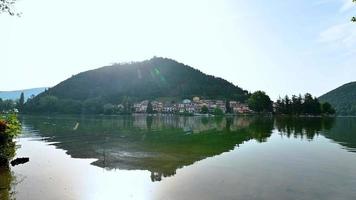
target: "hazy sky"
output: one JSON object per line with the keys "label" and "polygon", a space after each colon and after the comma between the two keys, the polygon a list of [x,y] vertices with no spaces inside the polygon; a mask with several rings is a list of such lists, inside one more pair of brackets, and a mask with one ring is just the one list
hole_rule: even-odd
{"label": "hazy sky", "polygon": [[314,95],[318,96],[342,84],[356,80],[356,24],[350,23],[350,19],[356,12],[356,7],[348,0],[225,0],[178,0],[174,1],[164,0],[123,0],[19,0],[15,8],[22,13],[22,17],[11,17],[4,14],[0,14],[0,65],[1,69],[0,90],[11,90],[44,86],[53,86],[65,79],[80,72],[116,62],[139,61],[158,56],[171,58],[197,68],[206,73],[221,77],[249,91],[264,90],[274,99],[280,95],[310,92]]}

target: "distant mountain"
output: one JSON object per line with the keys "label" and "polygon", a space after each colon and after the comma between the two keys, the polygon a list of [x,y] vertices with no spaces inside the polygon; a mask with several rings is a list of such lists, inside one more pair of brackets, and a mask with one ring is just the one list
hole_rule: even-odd
{"label": "distant mountain", "polygon": [[[41,110],[47,112],[67,112],[53,105],[62,100],[59,107],[63,105],[73,105],[67,110],[83,111],[78,106],[86,105],[95,110],[90,112],[95,113],[100,112],[100,106],[109,103],[114,104],[118,104],[128,99],[132,102],[138,101],[146,99],[151,100],[162,98],[175,99],[190,98],[197,96],[205,98],[224,99],[232,99],[242,101],[246,100],[248,92],[223,79],[208,75],[196,69],[173,60],[165,58],[154,57],[152,59],[141,62],[134,62],[122,64],[116,64],[80,73],[60,83],[54,87],[49,89],[37,97],[26,106],[35,112]],[[42,101],[43,105],[40,105],[40,99],[47,98]]]}
{"label": "distant mountain", "polygon": [[11,100],[15,100],[20,98],[21,92],[24,92],[25,101],[26,100],[33,95],[36,96],[44,91],[45,91],[46,87],[39,87],[41,88],[36,88],[20,90],[12,91],[0,91],[0,98],[4,100],[10,99]]}
{"label": "distant mountain", "polygon": [[325,94],[318,98],[323,102],[329,102],[336,110],[338,115],[351,115],[355,116],[356,114],[356,82],[352,82],[346,84],[331,91]]}

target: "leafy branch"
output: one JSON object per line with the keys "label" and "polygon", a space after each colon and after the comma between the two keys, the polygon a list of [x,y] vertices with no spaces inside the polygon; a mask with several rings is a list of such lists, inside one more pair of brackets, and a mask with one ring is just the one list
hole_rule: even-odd
{"label": "leafy branch", "polygon": [[20,16],[20,13],[16,12],[14,8],[14,5],[17,0],[0,0],[0,14],[3,13],[7,13],[12,16],[14,16],[15,15]]}
{"label": "leafy branch", "polygon": [[[356,16],[352,17],[351,21],[354,22],[356,22],[356,17],[354,17]],[[356,0],[352,0],[353,3],[356,3]]]}

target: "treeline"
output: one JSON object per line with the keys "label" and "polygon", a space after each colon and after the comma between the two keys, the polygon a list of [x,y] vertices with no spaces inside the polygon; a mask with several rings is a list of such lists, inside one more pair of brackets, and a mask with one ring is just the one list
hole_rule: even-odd
{"label": "treeline", "polygon": [[274,105],[274,109],[276,114],[295,115],[331,115],[335,114],[335,109],[328,102],[320,103],[318,99],[319,98],[313,97],[311,94],[307,93],[302,97],[300,94],[299,96],[293,95],[290,99],[287,95],[283,98],[284,99],[280,98],[276,101]]}
{"label": "treeline", "polygon": [[107,103],[105,99],[101,97],[93,98],[88,99],[83,101],[70,99],[61,99],[54,96],[46,95],[39,98],[29,99],[26,103],[23,110],[24,113],[50,113],[73,114],[128,114],[132,113],[133,101],[128,97],[124,97],[121,101],[116,104]]}
{"label": "treeline", "polygon": [[0,98],[0,112],[5,112],[14,110],[17,106],[17,105],[16,101],[10,100],[4,100]]}
{"label": "treeline", "polygon": [[21,94],[18,100],[15,101],[10,99],[6,100],[4,100],[0,98],[0,113],[5,112],[12,112],[16,109],[20,111],[22,111],[25,103],[24,97],[24,93],[21,93]]}

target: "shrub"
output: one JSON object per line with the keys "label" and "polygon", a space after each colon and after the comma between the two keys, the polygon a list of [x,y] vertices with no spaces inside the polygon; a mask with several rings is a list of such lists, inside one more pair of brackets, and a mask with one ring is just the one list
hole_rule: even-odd
{"label": "shrub", "polygon": [[15,114],[9,114],[11,115],[1,116],[0,117],[0,141],[12,140],[13,138],[19,134],[21,129],[21,125]]}

